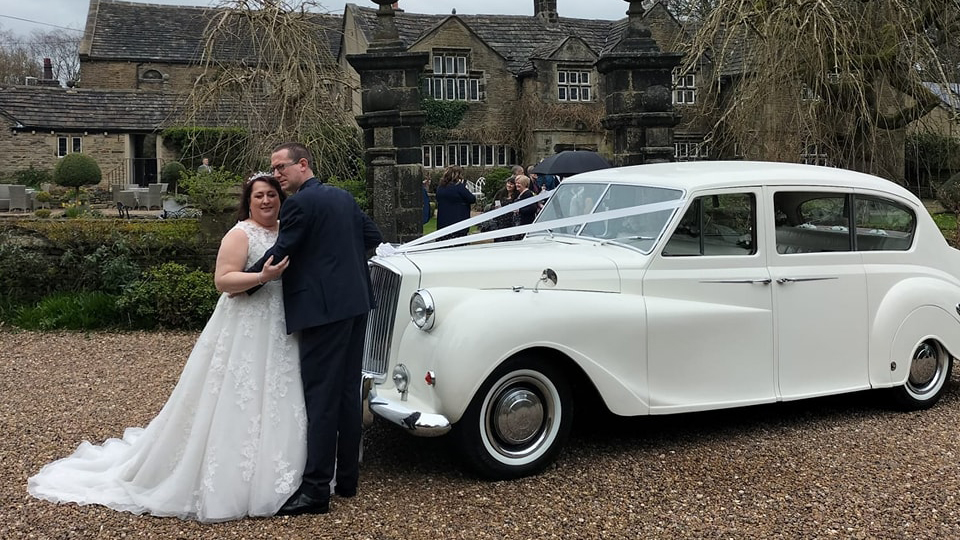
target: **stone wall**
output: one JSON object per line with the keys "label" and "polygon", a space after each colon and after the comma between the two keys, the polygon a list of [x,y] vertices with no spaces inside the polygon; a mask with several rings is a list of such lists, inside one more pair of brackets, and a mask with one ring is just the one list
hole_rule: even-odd
{"label": "stone wall", "polygon": [[[204,71],[203,67],[178,64],[142,62],[103,61],[86,59],[81,62],[79,87],[96,89],[118,89],[127,90],[136,89],[181,92],[186,92],[191,89],[195,81]],[[144,78],[144,75],[152,71],[159,72],[160,79]]]}
{"label": "stone wall", "polygon": [[127,154],[127,134],[114,134],[71,132],[11,132],[12,125],[4,119],[0,127],[8,135],[0,138],[0,155],[5,156],[0,162],[0,180],[5,180],[16,171],[32,167],[52,171],[58,162],[58,137],[68,137],[68,148],[72,151],[72,139],[78,136],[81,140],[81,151],[95,159],[103,175],[102,187],[106,185],[109,173],[125,167]]}
{"label": "stone wall", "polygon": [[[427,52],[432,53],[436,51],[468,52],[468,72],[483,71],[481,83],[485,90],[485,99],[481,101],[468,101],[469,108],[458,128],[466,141],[484,144],[511,144],[517,142],[511,138],[516,132],[515,120],[517,115],[518,91],[516,79],[508,69],[504,60],[471,32],[457,18],[452,18],[410,48],[410,52]],[[423,141],[425,142],[446,142],[446,141]]]}

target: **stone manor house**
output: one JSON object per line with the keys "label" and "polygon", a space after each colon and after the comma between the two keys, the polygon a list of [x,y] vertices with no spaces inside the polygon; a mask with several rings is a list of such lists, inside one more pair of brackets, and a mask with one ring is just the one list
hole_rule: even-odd
{"label": "stone manor house", "polygon": [[[395,23],[405,50],[430,54],[423,68],[421,92],[440,108],[455,102],[467,105],[455,127],[424,126],[422,133],[422,165],[434,176],[448,164],[462,164],[475,177],[490,167],[532,163],[561,150],[575,149],[609,151],[613,142],[603,127],[605,87],[594,63],[618,44],[628,18],[612,21],[567,18],[557,11],[557,0],[530,0],[532,13],[527,16],[406,13],[400,0]],[[215,8],[135,3],[121,0],[91,0],[80,50],[80,79],[63,88],[48,80],[0,89],[0,172],[0,178],[29,166],[52,169],[58,158],[75,151],[93,155],[104,173],[104,183],[153,183],[164,162],[179,159],[174,148],[163,142],[162,129],[175,126],[183,96],[203,70],[199,63],[206,24],[215,13]],[[334,59],[351,84],[340,91],[344,123],[355,123],[354,116],[361,114],[360,80],[346,56],[367,52],[377,27],[377,9],[348,3],[341,14],[315,15]],[[727,150],[709,148],[703,143],[704,131],[686,110],[697,101],[702,75],[713,68],[708,58],[699,61],[699,71],[673,78],[672,107],[684,118],[673,130],[675,160],[738,158]],[[644,0],[643,20],[661,49],[673,51],[682,26],[660,0]],[[213,115],[203,121],[209,126],[228,127]],[[797,161],[809,160],[798,150]]]}
{"label": "stone manor house", "polygon": [[[604,116],[603,87],[594,64],[603,51],[615,44],[627,19],[612,21],[565,18],[557,12],[556,0],[530,0],[531,16],[417,14],[397,11],[396,23],[402,43],[411,52],[429,52],[429,63],[423,67],[422,92],[440,103],[458,101],[468,104],[459,125],[448,129],[425,126],[423,132],[423,166],[429,171],[455,164],[482,169],[519,163],[529,164],[558,151],[569,149],[604,150],[609,143],[599,120]],[[80,50],[80,78],[67,88],[41,81],[0,89],[0,160],[0,178],[25,167],[52,168],[58,158],[72,152],[86,152],[97,160],[104,174],[104,183],[152,183],[162,163],[179,158],[158,133],[176,123],[173,112],[202,69],[198,64],[206,24],[214,12],[211,8],[136,3],[117,0],[91,0]],[[361,113],[359,77],[346,60],[347,55],[366,52],[376,29],[377,8],[346,4],[342,15],[317,15],[333,56],[353,86],[343,91],[344,122]],[[658,43],[672,43],[681,26],[659,2],[653,1],[643,16]],[[701,135],[681,125],[675,131],[678,159],[694,159],[708,155],[700,146]],[[677,81],[674,100],[679,108],[696,100],[696,73]]]}

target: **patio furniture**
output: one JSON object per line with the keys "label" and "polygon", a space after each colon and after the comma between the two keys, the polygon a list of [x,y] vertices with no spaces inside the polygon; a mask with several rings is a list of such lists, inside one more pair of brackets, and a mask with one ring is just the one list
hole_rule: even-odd
{"label": "patio furniture", "polygon": [[148,184],[147,193],[141,195],[141,203],[149,210],[155,208],[162,209],[162,198],[165,185],[157,183],[158,184]]}
{"label": "patio furniture", "polygon": [[28,201],[26,193],[26,185],[8,185],[9,195],[9,210],[11,211],[15,210],[24,211],[31,209],[28,205]]}
{"label": "patio furniture", "polygon": [[118,194],[118,198],[117,202],[121,204],[126,208],[137,208],[140,204],[138,198],[139,192],[134,190],[121,190]]}
{"label": "patio furniture", "polygon": [[9,211],[10,206],[9,184],[0,184],[0,211]]}

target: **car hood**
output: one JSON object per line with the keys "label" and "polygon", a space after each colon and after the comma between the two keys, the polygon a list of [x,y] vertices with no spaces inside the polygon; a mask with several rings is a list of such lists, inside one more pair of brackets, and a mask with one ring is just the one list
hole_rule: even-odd
{"label": "car hood", "polygon": [[420,288],[446,286],[491,289],[521,287],[532,289],[537,285],[545,269],[552,269],[557,275],[557,284],[554,290],[567,290],[609,292],[620,292],[620,278],[617,266],[606,254],[611,250],[622,250],[623,248],[590,242],[532,238],[517,242],[494,243],[407,253],[403,255],[421,272]]}

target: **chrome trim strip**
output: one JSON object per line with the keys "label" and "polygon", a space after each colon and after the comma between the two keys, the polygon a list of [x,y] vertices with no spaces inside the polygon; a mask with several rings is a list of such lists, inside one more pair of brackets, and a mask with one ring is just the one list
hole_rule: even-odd
{"label": "chrome trim strip", "polygon": [[795,278],[785,277],[783,278],[779,278],[776,280],[778,284],[791,283],[808,282],[830,280],[834,280],[839,278],[837,277],[821,277],[799,278]]}

